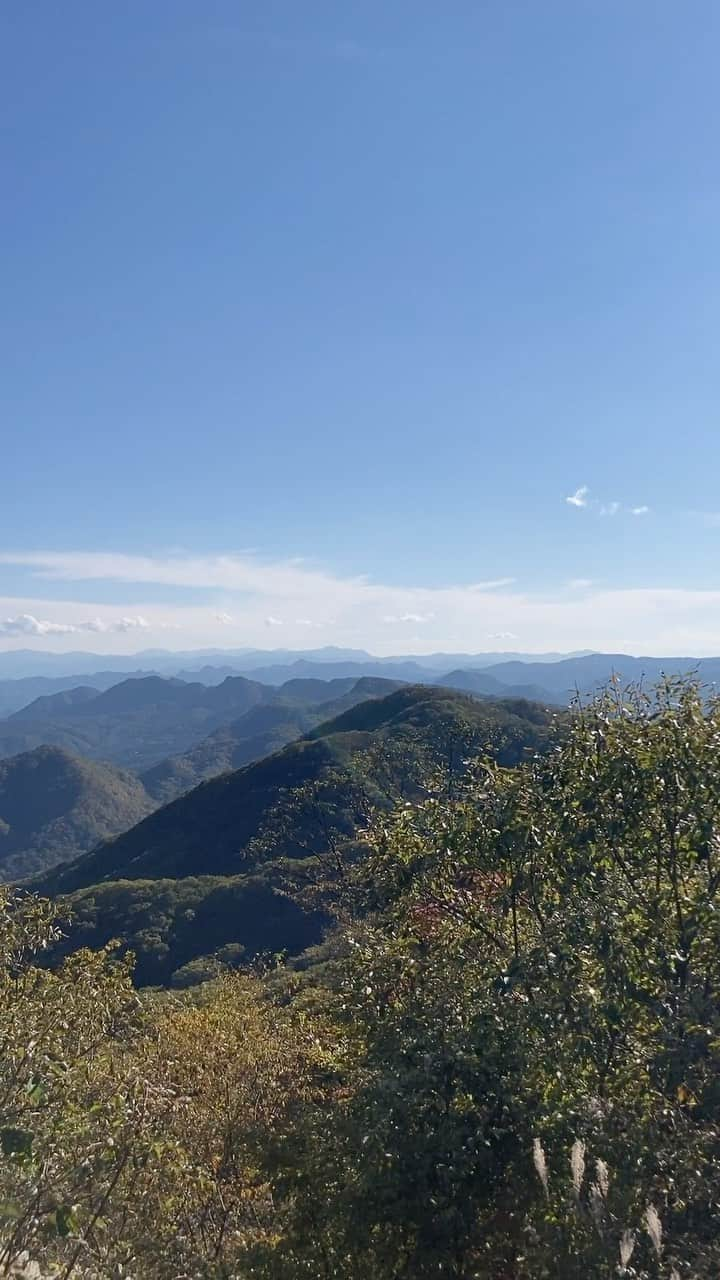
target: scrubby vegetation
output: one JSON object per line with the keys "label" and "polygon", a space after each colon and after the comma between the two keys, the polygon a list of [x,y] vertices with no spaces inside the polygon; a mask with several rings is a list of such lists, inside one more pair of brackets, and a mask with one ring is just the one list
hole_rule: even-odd
{"label": "scrubby vegetation", "polygon": [[329,849],[315,852],[316,886],[338,915],[332,941],[291,966],[219,975],[189,991],[136,993],[125,961],[110,951],[74,953],[53,973],[37,963],[55,941],[52,908],[28,895],[5,894],[0,922],[0,1072],[3,1082],[0,1188],[5,1273],[21,1254],[64,1277],[242,1277],[377,1280],[447,1276],[462,1280],[533,1280],[537,1277],[717,1277],[720,1267],[720,707],[691,685],[668,685],[652,698],[615,689],[576,715],[549,752],[511,764],[483,756],[459,770],[453,752],[433,759],[422,782],[370,817],[358,858],[329,829]]}

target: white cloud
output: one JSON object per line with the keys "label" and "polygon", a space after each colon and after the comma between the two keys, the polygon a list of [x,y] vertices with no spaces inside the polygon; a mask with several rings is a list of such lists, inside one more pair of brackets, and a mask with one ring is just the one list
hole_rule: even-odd
{"label": "white cloud", "polygon": [[31,614],[27,613],[5,619],[0,625],[0,634],[36,636],[63,635],[75,634],[85,632],[100,634],[105,633],[120,633],[140,629],[147,629],[150,625],[144,617],[124,617],[112,622],[106,622],[99,618],[94,618],[73,623],[62,623],[39,619]]}
{"label": "white cloud", "polygon": [[591,579],[585,578],[576,578],[569,581],[568,585],[571,589],[578,590],[584,590],[590,588],[593,584]]}
{"label": "white cloud", "polygon": [[223,625],[230,625],[233,623],[233,619],[232,615],[224,611],[222,611],[215,614],[215,620]]}
{"label": "white cloud", "polygon": [[513,641],[519,639],[516,633],[509,631],[500,631],[488,634],[487,639],[493,641],[504,641],[511,640]]}
{"label": "white cloud", "polygon": [[9,617],[0,623],[0,634],[14,636],[39,636],[71,634],[78,629],[74,625],[55,623],[45,620],[41,620],[31,614],[22,614],[15,617]]}
{"label": "white cloud", "polygon": [[150,628],[150,624],[147,619],[139,615],[132,617],[124,616],[114,621],[106,622],[99,618],[92,619],[86,623],[76,624],[76,630],[86,630],[101,633],[115,633],[130,632],[136,630],[146,630]]}
{"label": "white cloud", "polygon": [[493,580],[488,580],[470,584],[465,588],[469,591],[481,593],[482,592],[491,591],[515,584],[516,579],[510,577],[506,577]]}
{"label": "white cloud", "polygon": [[384,615],[383,622],[387,624],[407,623],[422,624],[430,622],[435,618],[435,614],[431,612],[424,614],[407,612],[400,615]]}
{"label": "white cloud", "polygon": [[642,516],[649,513],[650,508],[644,504],[628,508],[624,508],[620,502],[615,500],[609,501],[601,501],[595,498],[591,498],[588,486],[584,485],[576,490],[574,494],[566,497],[565,502],[574,507],[588,510],[605,517],[613,517],[624,511],[635,516]]}
{"label": "white cloud", "polygon": [[588,496],[589,490],[587,485],[582,485],[572,494],[565,498],[566,503],[577,508],[585,508],[588,504]]}
{"label": "white cloud", "polygon": [[[655,588],[600,589],[582,578],[540,589],[524,589],[501,577],[481,583],[435,587],[380,584],[365,577],[343,577],[300,561],[263,562],[252,556],[136,556],[95,553],[0,553],[0,563],[24,564],[35,576],[48,578],[43,589],[20,598],[0,597],[0,634],[5,648],[24,643],[61,650],[76,648],[78,631],[91,635],[95,652],[131,653],[138,648],[138,636],[171,634],[169,628],[182,628],[182,649],[205,647],[218,635],[214,609],[198,601],[196,589],[217,588],[246,646],[267,647],[268,628],[283,624],[283,645],[301,648],[308,642],[307,620],[322,628],[328,644],[369,649],[383,655],[397,652],[401,635],[403,651],[431,652],[443,649],[478,651],[487,636],[522,636],[526,651],[589,649],[657,654],[709,654],[720,650],[720,591]],[[175,603],[151,603],[149,584],[175,588]],[[52,599],[55,580],[76,582],[74,598]],[[427,619],[422,625],[407,626],[398,620],[412,616]],[[101,604],[91,584],[104,579]],[[116,603],[108,604],[108,583],[113,583]],[[140,601],[133,596],[135,582],[142,584]],[[386,617],[398,619],[397,628],[382,621]]]}
{"label": "white cloud", "polygon": [[142,616],[137,616],[133,617],[122,617],[119,622],[110,625],[111,630],[119,631],[146,630],[150,628],[150,623]]}

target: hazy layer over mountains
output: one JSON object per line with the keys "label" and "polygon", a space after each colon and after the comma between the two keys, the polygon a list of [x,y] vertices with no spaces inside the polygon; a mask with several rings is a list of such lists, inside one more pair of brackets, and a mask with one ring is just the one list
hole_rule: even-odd
{"label": "hazy layer over mountains", "polygon": [[[196,670],[202,666],[216,667],[229,664],[226,673],[251,671],[259,667],[287,664],[297,660],[383,664],[407,661],[414,661],[431,670],[446,670],[458,665],[489,666],[501,661],[526,660],[530,656],[514,652],[467,654],[437,653],[418,657],[408,656],[378,658],[361,649],[345,649],[333,646],[300,651],[280,649],[268,650],[245,649],[233,650],[213,648],[188,651],[146,650],[130,655],[105,655],[84,651],[57,653],[31,649],[10,649],[0,653],[0,680],[36,677],[62,677],[79,672],[154,672],[167,675],[179,674],[183,669]],[[551,653],[531,656],[535,662],[555,661],[569,655]]]}

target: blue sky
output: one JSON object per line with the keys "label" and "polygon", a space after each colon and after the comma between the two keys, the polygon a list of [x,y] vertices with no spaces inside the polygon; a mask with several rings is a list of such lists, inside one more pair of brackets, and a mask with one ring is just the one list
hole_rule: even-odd
{"label": "blue sky", "polygon": [[720,167],[717,0],[431,0],[124,0],[123,4],[10,0],[0,15],[2,324],[0,563],[0,647],[93,647],[364,644],[376,650],[597,648],[697,653],[720,652],[720,430]]}

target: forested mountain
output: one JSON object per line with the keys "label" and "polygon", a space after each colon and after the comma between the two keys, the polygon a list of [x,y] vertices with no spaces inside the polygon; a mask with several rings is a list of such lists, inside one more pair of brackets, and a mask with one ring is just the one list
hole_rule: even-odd
{"label": "forested mountain", "polygon": [[111,766],[97,764],[77,757],[59,748],[43,746],[30,752],[0,761],[0,879],[9,880],[37,873],[92,847],[99,841],[136,823],[150,811],[152,803],[140,782],[131,775]]}
{"label": "forested mountain", "polygon": [[216,728],[273,696],[274,690],[239,676],[226,678],[220,685],[209,687],[200,683],[188,684],[178,680],[152,676],[139,679],[128,679],[102,692],[74,691],[72,696],[63,693],[38,700],[0,724],[0,755],[10,755],[43,744],[59,745],[93,759],[104,759],[138,770],[149,767],[166,756],[188,749]]}
{"label": "forested mountain", "polygon": [[319,723],[364,700],[387,695],[397,687],[396,681],[368,678],[355,680],[351,678],[331,681],[293,680],[284,685],[273,700],[257,705],[236,720],[218,729],[184,754],[169,758],[141,774],[141,780],[149,793],[159,803],[164,804],[204,781],[228,771],[235,770],[275,752],[304,734]]}
{"label": "forested mountain", "polygon": [[14,754],[44,744],[61,746],[92,759],[107,760],[137,770],[149,767],[169,754],[188,749],[214,729],[273,695],[266,687],[242,677],[231,677],[214,687],[154,676],[128,679],[92,695],[86,691],[69,701],[64,693],[41,699],[16,713],[0,725],[0,756]]}
{"label": "forested mountain", "polygon": [[[91,759],[110,761],[141,772],[194,748],[217,729],[225,730],[254,708],[268,707],[267,719],[262,715],[237,730],[242,746],[237,764],[275,749],[319,721],[309,710],[350,695],[350,703],[396,688],[397,681],[345,677],[333,680],[294,678],[282,686],[268,686],[241,676],[227,676],[216,686],[155,676],[125,679],[101,692],[87,686],[40,697],[0,723],[0,757],[17,754],[40,745],[57,745]],[[185,776],[191,783],[228,767],[236,767],[228,741],[233,737],[233,730],[219,735],[226,743],[218,746],[217,768],[212,763],[215,744],[199,752],[204,761],[195,772],[192,764],[179,766],[178,782],[159,795],[174,794]],[[254,732],[260,737],[255,749],[248,744]]]}
{"label": "forested mountain", "polygon": [[204,783],[85,856],[47,873],[35,886],[42,892],[70,896],[62,910],[75,914],[64,948],[86,943],[100,945],[118,935],[138,955],[138,982],[168,983],[179,968],[229,945],[250,956],[256,951],[295,951],[320,938],[323,925],[323,899],[306,901],[288,892],[288,880],[314,878],[316,861],[330,834],[349,849],[371,802],[386,806],[398,795],[411,793],[421,770],[461,771],[467,754],[483,753],[512,765],[549,742],[552,716],[543,708],[527,703],[483,703],[457,692],[411,685],[382,698],[367,699],[312,730],[308,736],[249,766]]}
{"label": "forested mountain", "polygon": [[[331,769],[346,770],[352,757],[384,742],[402,747],[410,760],[413,750],[447,742],[461,744],[464,752],[488,750],[503,762],[514,763],[546,740],[551,722],[550,713],[529,703],[484,703],[452,691],[423,686],[406,686],[382,699],[365,701],[312,731],[310,735],[247,767],[208,781],[157,811],[127,833],[104,844],[90,854],[54,872],[46,884],[58,893],[107,879],[196,875],[231,875],[247,869],[246,847],[257,838],[280,793],[320,779]],[[278,848],[277,856],[288,851]]]}
{"label": "forested mountain", "polygon": [[[119,682],[120,676],[116,671],[103,671],[57,676],[47,676],[41,675],[4,679],[0,680],[0,717],[5,717],[29,705],[35,700],[65,691],[70,692],[80,687],[101,691]],[[129,670],[125,674],[126,678],[141,678],[151,673],[147,671]],[[12,655],[1,655],[6,658]]]}
{"label": "forested mountain", "polygon": [[435,682],[445,687],[461,690],[480,696],[495,698],[518,698],[560,705],[565,704],[566,700],[557,694],[550,692],[539,684],[522,684],[510,685],[495,678],[494,671],[457,669],[444,675]]}
{"label": "forested mountain", "polygon": [[[0,798],[0,877],[22,878],[84,852],[104,838],[129,828],[155,808],[201,782],[272,753],[327,718],[369,697],[378,697],[396,688],[396,682],[370,679],[366,681],[293,682],[286,692],[266,691],[270,701],[257,703],[240,718],[212,733],[183,756],[168,759],[138,778],[110,765],[102,765],[58,747],[44,745],[0,761],[3,789]],[[81,688],[38,699],[23,717],[23,724],[36,723],[42,736],[49,722],[45,715],[48,704],[57,719],[64,713],[77,724],[90,701],[102,708],[103,715],[92,720],[102,727],[105,737],[132,729],[141,733],[144,713],[165,730],[174,726],[176,709],[186,700],[197,711],[196,688],[157,678],[125,682],[99,696],[96,690]],[[225,690],[209,690],[205,704],[225,706]],[[233,681],[230,698],[237,700],[239,685]],[[247,682],[239,680],[241,693],[247,693]],[[251,696],[261,687],[250,685]]]}

